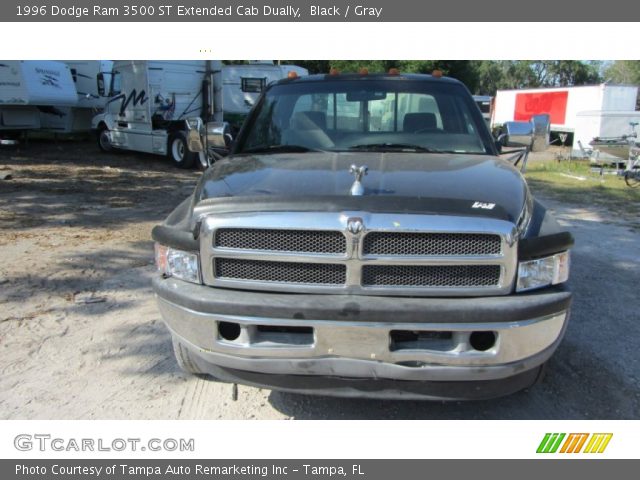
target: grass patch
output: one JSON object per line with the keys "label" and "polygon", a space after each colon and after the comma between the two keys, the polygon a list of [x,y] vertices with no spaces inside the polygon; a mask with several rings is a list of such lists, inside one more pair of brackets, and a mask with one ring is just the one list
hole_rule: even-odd
{"label": "grass patch", "polygon": [[640,215],[640,188],[629,188],[621,176],[607,174],[600,176],[598,172],[591,172],[589,161],[567,161],[565,162],[548,162],[530,164],[525,175],[529,184],[534,192],[539,192],[553,199],[586,207],[600,207],[611,211],[614,215],[618,215],[635,223]]}

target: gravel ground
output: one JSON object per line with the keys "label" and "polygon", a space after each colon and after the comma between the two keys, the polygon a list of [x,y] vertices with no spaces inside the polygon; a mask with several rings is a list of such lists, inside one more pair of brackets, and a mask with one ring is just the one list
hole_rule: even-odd
{"label": "gravel ground", "polygon": [[12,178],[0,181],[0,419],[520,419],[627,419],[640,417],[640,375],[638,294],[640,257],[640,232],[610,211],[544,201],[576,236],[571,284],[575,294],[572,318],[564,341],[551,361],[548,376],[540,386],[502,399],[479,402],[396,402],[309,397],[239,386],[239,399],[233,402],[231,386],[182,374],[174,362],[170,339],[156,309],[149,282],[154,271],[150,230],[189,194],[200,172],[174,169],[165,159],[142,155],[101,153],[89,142],[40,142],[20,150],[0,148],[0,174],[10,174]]}

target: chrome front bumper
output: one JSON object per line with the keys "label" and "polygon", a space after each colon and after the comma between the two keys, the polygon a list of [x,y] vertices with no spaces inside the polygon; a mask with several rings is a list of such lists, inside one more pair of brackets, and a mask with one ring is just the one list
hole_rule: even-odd
{"label": "chrome front bumper", "polygon": [[[174,336],[200,360],[199,367],[215,375],[212,366],[267,375],[289,375],[413,381],[464,382],[505,379],[540,366],[553,354],[564,333],[568,319],[570,294],[557,288],[546,293],[485,298],[453,299],[382,299],[380,303],[368,296],[360,306],[354,296],[272,294],[234,291],[194,285],[173,279],[155,278],[154,285],[162,317]],[[469,340],[471,332],[493,332],[496,340],[492,347],[484,351],[472,347]],[[429,332],[423,338],[406,342],[395,341],[391,332]],[[237,338],[225,339],[220,330],[220,325],[238,328]],[[384,305],[392,311],[379,311]]]}

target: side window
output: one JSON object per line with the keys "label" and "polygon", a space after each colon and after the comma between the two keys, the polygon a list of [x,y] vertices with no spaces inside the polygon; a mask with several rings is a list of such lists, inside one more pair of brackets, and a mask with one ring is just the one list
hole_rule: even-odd
{"label": "side window", "polygon": [[110,94],[111,96],[120,94],[121,92],[121,76],[120,72],[114,72],[112,76],[111,83],[111,90]]}
{"label": "side window", "polygon": [[267,77],[263,78],[241,77],[241,88],[242,92],[259,93],[263,91],[266,85],[266,78]]}

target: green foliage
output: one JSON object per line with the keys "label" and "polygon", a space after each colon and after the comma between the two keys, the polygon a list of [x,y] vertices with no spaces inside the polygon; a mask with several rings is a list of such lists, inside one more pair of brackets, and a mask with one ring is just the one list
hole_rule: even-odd
{"label": "green foliage", "polygon": [[[622,84],[640,85],[640,61],[636,60],[615,60],[605,71],[604,76],[606,80],[613,83]],[[640,109],[640,96],[637,97],[636,109]]]}
{"label": "green foliage", "polygon": [[636,60],[616,60],[607,68],[604,75],[606,80],[616,83],[637,85],[640,84],[640,61]]}
{"label": "green foliage", "polygon": [[599,71],[601,65],[597,62],[588,62],[569,60],[545,61],[499,61],[485,60],[478,63],[477,71],[478,79],[478,93],[494,96],[496,89],[512,89],[546,87],[570,86],[596,84],[602,81]]}
{"label": "green foliage", "polygon": [[[460,80],[474,93],[494,96],[497,89],[509,89],[597,84],[602,81],[600,73],[601,62],[594,62],[571,60],[473,60],[469,61],[465,60],[283,60],[282,63],[294,64],[307,68],[311,74],[318,73],[328,73],[331,68],[336,68],[342,72],[357,72],[362,68],[366,68],[372,73],[386,72],[391,68],[397,68],[404,73],[430,73],[437,68],[446,75]],[[627,83],[640,83],[640,62],[625,62],[625,66],[619,62],[614,62],[612,74],[620,69],[628,78],[638,78]]]}

